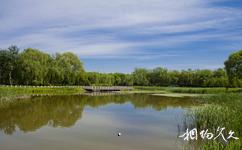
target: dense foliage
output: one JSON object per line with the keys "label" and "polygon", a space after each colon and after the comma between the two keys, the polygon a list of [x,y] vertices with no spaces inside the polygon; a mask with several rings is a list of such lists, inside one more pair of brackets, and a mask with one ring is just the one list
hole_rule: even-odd
{"label": "dense foliage", "polygon": [[83,66],[78,57],[72,53],[68,52],[62,54],[58,54],[51,56],[48,54],[40,51],[36,49],[28,48],[24,50],[21,54],[16,46],[12,46],[7,49],[0,51],[0,84],[8,84],[13,85],[11,84],[30,85],[74,85],[83,84],[84,72]]}
{"label": "dense foliage", "polygon": [[117,73],[109,73],[85,72],[83,65],[79,58],[74,54],[70,52],[66,52],[61,54],[50,55],[41,51],[36,49],[28,48],[20,52],[16,46],[12,46],[7,49],[0,50],[0,84],[17,85],[104,85],[127,86],[135,85],[138,86],[161,86],[204,87],[225,87],[229,85],[235,87],[242,87],[241,50],[237,53],[232,54],[225,63],[227,74],[224,69],[220,68],[216,70],[191,70],[191,69],[179,71],[173,70],[169,70],[159,67],[154,69],[136,68],[131,74]]}
{"label": "dense foliage", "polygon": [[239,51],[234,53],[233,53],[229,56],[228,60],[225,61],[225,68],[227,72],[229,79],[229,84],[231,85],[238,86],[242,84],[242,50]]}

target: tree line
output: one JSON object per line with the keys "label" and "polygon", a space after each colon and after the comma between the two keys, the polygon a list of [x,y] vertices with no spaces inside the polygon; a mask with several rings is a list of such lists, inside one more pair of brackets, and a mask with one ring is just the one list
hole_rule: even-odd
{"label": "tree line", "polygon": [[214,70],[209,70],[205,69],[199,70],[192,70],[192,69],[177,71],[179,70],[169,70],[165,68],[159,67],[153,69],[137,68],[131,73],[110,73],[88,72],[85,71],[83,65],[78,56],[70,52],[58,53],[51,55],[37,49],[29,48],[20,51],[18,47],[14,46],[11,46],[6,49],[0,49],[0,84],[5,85],[96,85],[133,86],[173,86],[196,87],[242,87],[242,50],[234,53],[229,56],[228,60],[225,61],[225,68],[221,68]]}

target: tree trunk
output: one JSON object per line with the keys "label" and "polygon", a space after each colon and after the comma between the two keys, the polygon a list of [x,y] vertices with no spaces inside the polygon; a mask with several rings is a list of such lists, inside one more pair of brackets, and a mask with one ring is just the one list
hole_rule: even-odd
{"label": "tree trunk", "polygon": [[10,71],[9,74],[9,84],[12,85],[12,76],[11,78],[12,71]]}

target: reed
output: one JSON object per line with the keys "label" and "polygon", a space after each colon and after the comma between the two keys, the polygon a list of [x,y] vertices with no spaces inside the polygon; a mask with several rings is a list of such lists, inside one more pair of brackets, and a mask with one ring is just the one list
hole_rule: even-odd
{"label": "reed", "polygon": [[203,129],[210,129],[208,130],[215,134],[218,127],[223,127],[227,128],[225,133],[228,133],[230,129],[231,130],[235,132],[235,136],[240,138],[240,140],[232,140],[227,143],[222,142],[218,140],[214,141],[206,141],[202,142],[201,149],[206,149],[204,150],[211,149],[215,149],[221,150],[219,149],[227,150],[242,149],[242,112],[242,93],[222,93],[224,94],[219,94],[210,96],[206,96],[200,97],[199,101],[204,104],[204,106],[198,107],[189,112],[184,122],[184,126],[191,128],[197,128],[199,131]]}

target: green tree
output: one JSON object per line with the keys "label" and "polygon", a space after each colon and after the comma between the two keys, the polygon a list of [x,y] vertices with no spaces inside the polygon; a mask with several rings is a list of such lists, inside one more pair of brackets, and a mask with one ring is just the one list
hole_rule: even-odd
{"label": "green tree", "polygon": [[192,77],[193,83],[192,81],[193,85],[191,86],[200,87],[200,86],[204,87],[208,86],[208,82],[207,81],[212,78],[213,74],[214,73],[210,70],[205,69],[203,70],[195,70],[193,73],[193,79]]}
{"label": "green tree", "polygon": [[124,84],[124,86],[132,86],[133,84],[133,78],[131,74],[126,74],[123,82]]}
{"label": "green tree", "polygon": [[0,50],[0,84],[7,84],[12,85],[14,82],[16,85],[17,81],[17,71],[16,73],[17,68],[18,56],[19,49],[15,46],[10,46],[8,49],[4,50]]}
{"label": "green tree", "polygon": [[158,68],[153,69],[149,74],[149,80],[151,85],[162,86],[166,86],[170,85],[170,78],[171,80],[169,73],[167,69],[165,68],[158,67]]}
{"label": "green tree", "polygon": [[229,60],[226,60],[224,64],[225,64],[225,68],[228,76],[228,79],[230,86],[239,86],[240,82],[241,84],[242,76],[242,50],[235,52],[230,55],[228,59]]}
{"label": "green tree", "polygon": [[88,81],[90,85],[98,85],[99,83],[99,73],[93,72],[88,72],[86,73]]}
{"label": "green tree", "polygon": [[147,69],[143,68],[136,68],[134,72],[132,73],[133,77],[134,85],[142,86],[146,86],[150,84],[149,83],[148,77],[149,71]]}
{"label": "green tree", "polygon": [[14,84],[37,85],[114,85],[118,86],[129,85],[134,85],[145,86],[149,85],[154,86],[182,86],[205,87],[223,87],[228,85],[233,86],[242,86],[242,50],[241,50],[230,55],[227,61],[225,61],[225,69],[209,70],[204,69],[202,70],[193,70],[191,69],[179,71],[175,70],[171,71],[165,68],[158,67],[150,70],[143,68],[136,68],[132,74],[118,73],[113,73],[85,72],[81,61],[75,54],[68,52],[62,54],[50,55],[39,50],[30,48],[26,49],[22,52],[19,53],[19,49],[15,46],[10,46],[9,48],[0,50],[0,84]]}
{"label": "green tree", "polygon": [[74,54],[70,52],[66,52],[62,54],[57,54],[56,57],[56,64],[58,68],[60,68],[61,75],[64,75],[60,78],[63,78],[62,83],[64,85],[77,85],[84,84],[84,70],[83,65],[79,58]]}
{"label": "green tree", "polygon": [[190,69],[186,70],[183,70],[181,71],[179,76],[178,81],[177,81],[179,86],[192,86],[193,84],[193,71]]}
{"label": "green tree", "polygon": [[48,84],[47,75],[49,71],[49,67],[51,64],[52,59],[49,55],[38,50],[37,49],[27,48],[20,54],[21,75],[21,78],[22,84],[33,85],[44,85]]}
{"label": "green tree", "polygon": [[52,60],[51,58],[51,60],[48,71],[46,78],[47,81],[48,79],[48,83],[51,85],[61,85],[64,78],[64,74],[63,70],[61,66],[57,65],[57,63],[55,59],[55,57],[54,55]]}

